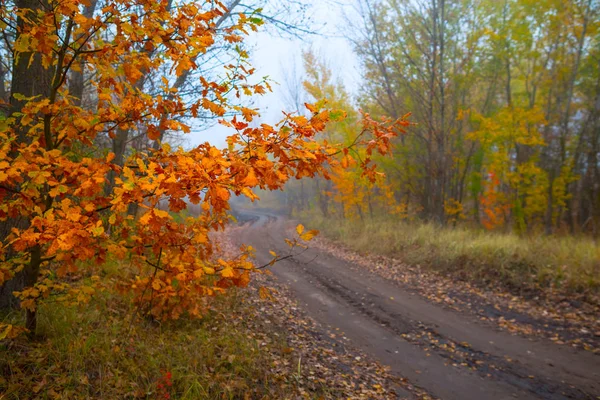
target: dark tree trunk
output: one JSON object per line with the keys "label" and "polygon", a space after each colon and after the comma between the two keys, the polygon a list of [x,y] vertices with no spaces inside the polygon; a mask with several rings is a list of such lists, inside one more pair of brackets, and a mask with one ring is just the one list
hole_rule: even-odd
{"label": "dark tree trunk", "polygon": [[[28,97],[39,96],[48,97],[50,92],[52,76],[52,70],[43,68],[39,54],[23,53],[18,58],[14,58],[12,69],[12,80],[10,89],[9,114],[19,112],[26,102],[15,98],[15,93]],[[30,267],[26,268],[0,287],[0,308],[8,308],[17,306],[18,302],[12,292],[21,290],[25,287],[31,274]],[[24,218],[10,218],[5,221],[0,221],[0,243],[4,244],[13,228],[22,229],[29,225],[29,221]],[[28,18],[34,21],[38,18],[37,12],[48,7],[47,2],[42,0],[18,0],[15,5],[21,9],[31,9]],[[16,143],[27,143],[32,140],[27,136],[28,128],[22,128],[17,120],[15,127]],[[19,17],[17,23],[19,30],[17,39],[25,25],[23,18]],[[14,256],[14,252],[9,248],[6,256],[7,260]]]}

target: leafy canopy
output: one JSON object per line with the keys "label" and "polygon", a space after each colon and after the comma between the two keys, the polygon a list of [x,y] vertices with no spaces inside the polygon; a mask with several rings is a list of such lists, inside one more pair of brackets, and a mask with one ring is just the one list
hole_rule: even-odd
{"label": "leafy canopy", "polygon": [[[254,188],[278,190],[290,179],[321,175],[332,156],[341,152],[345,146],[315,141],[315,135],[324,130],[329,120],[342,118],[342,113],[326,110],[324,102],[308,106],[310,117],[286,114],[277,125],[250,126],[258,111],[230,102],[265,93],[269,85],[251,82],[253,72],[242,49],[245,34],[261,25],[262,20],[241,13],[232,27],[217,29],[217,21],[228,11],[219,1],[178,2],[147,0],[107,0],[90,16],[83,12],[90,0],[51,1],[24,8],[2,1],[0,19],[17,32],[13,47],[16,64],[26,62],[31,71],[38,63],[51,79],[39,79],[40,92],[32,97],[13,92],[10,113],[0,121],[0,222],[13,226],[0,244],[0,286],[21,271],[36,279],[18,294],[23,307],[33,312],[39,302],[52,296],[65,302],[84,303],[98,290],[115,285],[132,296],[143,311],[157,318],[177,318],[185,313],[199,317],[207,304],[203,299],[234,286],[246,286],[255,267],[251,261],[252,250],[243,246],[238,257],[225,260],[214,257],[217,246],[209,233],[225,227],[231,197],[243,195],[255,200]],[[190,132],[185,121],[202,113],[213,115],[232,130],[224,150],[205,143],[190,150],[172,147],[161,141],[164,132]],[[202,92],[181,94],[172,84],[183,74],[198,68],[203,56],[220,41],[238,44],[240,63],[225,66],[221,82],[200,77]],[[363,154],[388,151],[397,126],[391,121],[381,124],[364,115],[361,131],[353,146],[364,146]],[[116,138],[120,130],[132,130],[148,139],[148,147],[135,151],[122,162],[115,161],[115,153],[101,144]],[[69,91],[69,81],[74,72],[84,72],[92,89],[93,106],[84,107]],[[98,268],[112,259],[120,260],[121,279],[116,282],[103,277]],[[176,216],[191,204],[199,205],[199,215],[183,219]],[[159,82],[140,84],[143,77],[151,74],[162,76]],[[372,164],[360,161],[367,176],[375,177]],[[13,72],[13,85],[20,79],[38,79],[30,74],[20,76]],[[314,233],[298,233],[308,240]]]}

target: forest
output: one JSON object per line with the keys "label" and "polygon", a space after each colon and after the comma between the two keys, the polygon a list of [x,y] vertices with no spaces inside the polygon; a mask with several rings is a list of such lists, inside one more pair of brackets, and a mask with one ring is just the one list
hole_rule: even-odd
{"label": "forest", "polygon": [[[417,399],[596,398],[600,395],[600,89],[600,3],[596,0],[75,0],[0,0],[0,385],[0,400],[29,398],[262,399]],[[350,82],[345,66],[324,51],[323,41],[344,39],[358,65],[359,82]],[[275,38],[292,50],[281,54],[285,78],[282,82],[262,73],[276,58],[258,61],[254,55],[276,51]]]}
{"label": "forest", "polygon": [[600,221],[599,139],[600,129],[600,39],[598,27],[598,3],[593,1],[427,1],[417,2],[364,0],[357,3],[359,27],[349,35],[363,69],[363,80],[357,102],[350,98],[341,81],[334,79],[326,61],[307,53],[305,59],[304,94],[311,99],[326,98],[335,106],[347,111],[349,118],[327,131],[328,138],[350,142],[357,133],[356,122],[360,111],[398,119],[409,112],[412,126],[395,140],[393,158],[383,158],[380,164],[385,175],[376,184],[360,178],[355,166],[345,164],[335,172],[332,180],[296,185],[288,201],[290,207],[305,208],[312,197],[324,215],[372,217],[374,212],[395,213],[443,224],[461,224],[524,234],[584,233],[597,237]]}

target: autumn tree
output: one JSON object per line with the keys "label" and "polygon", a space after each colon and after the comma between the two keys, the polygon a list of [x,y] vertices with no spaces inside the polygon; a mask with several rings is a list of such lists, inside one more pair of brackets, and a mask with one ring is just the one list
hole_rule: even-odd
{"label": "autumn tree", "polygon": [[[297,77],[288,77],[294,80],[288,83],[288,99],[308,98],[315,102],[325,103],[345,116],[342,120],[331,122],[317,138],[324,146],[328,143],[342,143],[347,149],[329,160],[326,171],[327,179],[316,177],[307,182],[289,182],[285,188],[288,211],[304,212],[315,207],[325,218],[336,217],[363,220],[374,217],[376,212],[395,213],[401,208],[394,197],[393,192],[386,182],[386,175],[366,167],[373,159],[378,166],[385,165],[389,154],[384,143],[379,151],[373,152],[366,148],[353,146],[362,137],[364,128],[360,121],[370,117],[360,112],[345,89],[340,80],[336,80],[333,72],[322,58],[311,51],[304,51],[303,55],[304,63],[304,76],[300,87]],[[405,115],[396,125],[396,134],[405,132],[408,115]]]}
{"label": "autumn tree", "polygon": [[[117,288],[132,294],[140,312],[155,318],[178,318],[183,314],[198,316],[204,312],[204,299],[235,285],[246,286],[255,267],[251,261],[252,249],[242,248],[237,259],[215,259],[215,245],[209,233],[225,226],[231,197],[244,195],[255,201],[254,188],[276,190],[290,179],[319,175],[328,160],[344,151],[344,146],[318,142],[314,137],[325,129],[327,121],[340,119],[343,114],[325,109],[322,105],[308,105],[308,116],[286,114],[276,126],[249,127],[258,111],[240,105],[238,100],[264,93],[269,87],[261,80],[254,80],[243,46],[244,35],[263,23],[258,14],[237,12],[233,23],[223,28],[218,22],[231,11],[220,2],[127,1],[123,0],[39,1],[2,1],[0,20],[5,31],[13,33],[9,100],[0,123],[0,261],[0,281],[5,295],[14,288],[27,317],[26,328],[35,333],[37,304],[45,299],[84,304],[96,292],[113,284],[103,279],[99,268],[110,259],[126,260]],[[203,113],[211,114],[232,131],[226,150],[204,143],[190,150],[172,147],[163,140],[165,131],[190,132],[186,121]],[[177,82],[200,68],[199,57],[221,42],[235,44],[239,63],[224,65],[219,81],[199,75],[197,91],[182,91]],[[367,118],[354,146],[364,146],[367,153],[386,152],[395,133],[394,125],[384,126]],[[118,154],[122,132],[134,132],[145,139],[135,151]],[[175,216],[191,204],[200,205],[200,215],[184,220]],[[93,108],[85,104],[80,87],[82,74],[95,102]],[[108,150],[97,142],[103,136],[115,141]],[[151,85],[145,85],[148,76],[162,76]],[[361,163],[368,174],[373,174],[370,161]],[[19,276],[25,281],[22,288],[14,284]]]}
{"label": "autumn tree", "polygon": [[417,125],[396,140],[395,162],[384,165],[397,197],[401,198],[425,219],[443,222],[459,208],[470,221],[490,227],[488,215],[491,209],[502,210],[503,218],[494,218],[506,229],[552,233],[558,230],[598,232],[598,154],[596,121],[598,92],[599,2],[591,0],[562,1],[558,0],[536,1],[516,0],[488,1],[422,0],[410,2],[390,0],[360,0],[354,20],[362,29],[347,32],[364,67],[364,84],[360,95],[362,107],[375,115],[398,116],[410,110]]}

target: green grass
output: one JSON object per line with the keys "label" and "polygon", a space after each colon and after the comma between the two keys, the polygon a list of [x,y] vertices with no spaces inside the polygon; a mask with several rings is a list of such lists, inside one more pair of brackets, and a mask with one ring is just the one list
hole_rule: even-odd
{"label": "green grass", "polygon": [[[273,373],[273,354],[282,354],[286,339],[257,329],[247,305],[239,300],[239,294],[232,293],[222,297],[215,306],[216,310],[200,320],[183,319],[179,321],[163,324],[141,320],[131,321],[132,306],[119,295],[104,293],[84,308],[66,307],[58,303],[46,303],[39,311],[39,339],[33,341],[23,337],[10,341],[0,342],[0,399],[59,398],[153,398],[201,399],[288,398],[292,392],[281,377]],[[16,313],[0,318],[5,322],[18,322],[23,317]],[[172,375],[169,383],[167,378],[168,373]]]}
{"label": "green grass", "polygon": [[543,236],[521,237],[515,234],[503,234],[463,228],[442,228],[433,224],[397,221],[392,218],[379,218],[363,222],[324,218],[313,215],[305,215],[301,218],[309,228],[320,229],[326,237],[342,242],[357,251],[396,257],[409,264],[418,265],[478,283],[493,286],[501,285],[513,292],[530,293],[551,291],[568,294],[582,294],[585,300],[596,302],[600,291],[600,246],[591,239],[584,237],[547,237]]}

